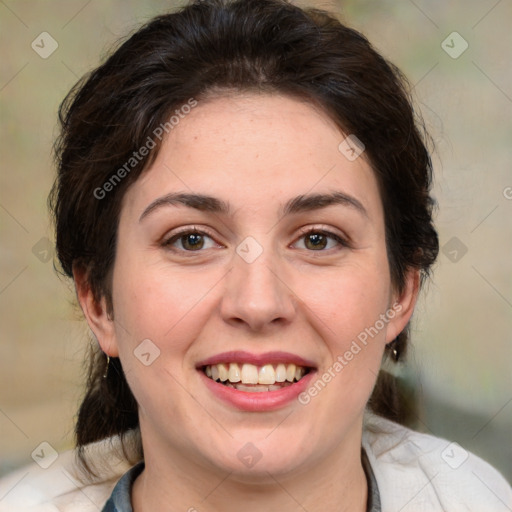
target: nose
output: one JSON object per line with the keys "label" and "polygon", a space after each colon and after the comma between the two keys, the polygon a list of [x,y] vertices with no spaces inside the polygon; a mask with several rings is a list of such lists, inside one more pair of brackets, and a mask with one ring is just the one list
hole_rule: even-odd
{"label": "nose", "polygon": [[227,322],[236,326],[243,326],[253,332],[270,330],[278,325],[285,325],[291,322],[295,314],[297,302],[292,291],[288,286],[286,277],[276,257],[272,257],[267,250],[254,261],[248,262],[237,254],[234,255],[233,267],[226,277],[224,292],[221,305],[221,316]]}

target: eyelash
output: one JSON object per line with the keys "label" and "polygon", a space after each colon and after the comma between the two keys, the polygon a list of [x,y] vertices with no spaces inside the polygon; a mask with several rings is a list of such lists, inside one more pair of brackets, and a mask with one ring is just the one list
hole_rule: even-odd
{"label": "eyelash", "polygon": [[173,243],[174,243],[185,237],[186,235],[190,235],[194,234],[196,235],[205,236],[213,240],[215,239],[211,234],[204,230],[201,230],[193,227],[191,228],[184,228],[175,233],[170,237],[163,240],[161,244],[163,248],[169,248],[172,250],[187,253],[201,252],[201,250],[194,251],[182,249],[179,249],[171,247]]}
{"label": "eyelash", "polygon": [[[207,237],[216,243],[212,234],[200,229],[194,228],[185,228],[175,233],[171,237],[164,239],[161,243],[161,247],[168,248],[176,252],[187,253],[203,252],[203,249],[195,250],[189,250],[172,247],[173,244],[187,235],[191,235],[193,234]],[[345,248],[351,247],[348,240],[328,230],[321,228],[304,228],[300,232],[299,237],[295,240],[294,244],[311,234],[317,234],[325,236],[330,239],[335,241],[340,247]],[[320,252],[326,252],[332,250],[333,248],[328,249],[312,250],[305,249],[310,253]]]}
{"label": "eyelash", "polygon": [[[304,238],[312,234],[319,234],[324,236],[337,242],[340,247],[346,248],[351,247],[347,239],[326,229],[320,228],[321,227],[309,228],[310,227],[300,230],[300,236],[297,238],[295,243],[299,240]],[[312,250],[308,251],[313,253],[318,252],[326,252],[331,249],[327,249],[325,250],[320,250],[316,251]]]}

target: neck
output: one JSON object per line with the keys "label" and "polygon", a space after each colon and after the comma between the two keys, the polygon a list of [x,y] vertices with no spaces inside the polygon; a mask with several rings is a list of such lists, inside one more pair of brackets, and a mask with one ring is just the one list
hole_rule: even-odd
{"label": "neck", "polygon": [[145,512],[155,510],[166,512],[186,511],[191,512],[259,512],[264,509],[285,512],[295,512],[301,509],[311,512],[365,512],[368,489],[365,475],[361,461],[361,430],[331,451],[329,455],[303,469],[284,474],[260,471],[256,477],[241,476],[233,472],[221,472],[195,463],[178,452],[160,449],[145,450],[146,467],[134,484],[132,492],[133,512]]}

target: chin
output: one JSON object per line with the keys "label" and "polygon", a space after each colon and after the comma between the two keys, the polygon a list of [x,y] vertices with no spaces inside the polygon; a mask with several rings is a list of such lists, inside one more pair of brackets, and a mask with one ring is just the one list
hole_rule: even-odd
{"label": "chin", "polygon": [[[244,430],[244,435],[236,434],[235,439],[231,438],[223,444],[210,443],[207,448],[208,452],[203,454],[216,469],[231,474],[230,478],[247,483],[266,482],[270,476],[278,478],[297,472],[310,463],[315,451],[314,447],[315,443],[307,439],[306,432],[301,436],[296,435],[292,437],[284,432],[281,436],[268,429],[259,432]],[[214,453],[211,448],[215,447]]]}

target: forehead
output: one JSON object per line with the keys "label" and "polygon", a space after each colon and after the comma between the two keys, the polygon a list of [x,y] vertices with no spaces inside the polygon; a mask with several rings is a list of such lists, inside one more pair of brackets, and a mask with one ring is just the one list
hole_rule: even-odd
{"label": "forehead", "polygon": [[347,137],[325,113],[308,103],[280,95],[238,94],[201,101],[187,115],[182,115],[165,140],[156,159],[128,191],[125,205],[133,214],[142,213],[144,207],[159,196],[175,191],[204,194],[217,197],[238,209],[277,206],[300,194],[340,191],[364,199],[370,210],[380,208],[380,199],[374,173],[363,154],[354,159],[347,158],[344,141]]}

